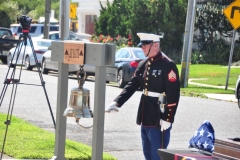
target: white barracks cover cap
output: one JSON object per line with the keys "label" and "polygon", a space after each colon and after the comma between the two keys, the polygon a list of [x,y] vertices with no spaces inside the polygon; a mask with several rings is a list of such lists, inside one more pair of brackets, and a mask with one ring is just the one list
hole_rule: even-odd
{"label": "white barracks cover cap", "polygon": [[138,35],[140,39],[140,43],[137,45],[140,46],[149,44],[153,42],[159,42],[160,40],[160,38],[164,37],[159,35],[154,34],[144,33],[137,33],[137,35]]}

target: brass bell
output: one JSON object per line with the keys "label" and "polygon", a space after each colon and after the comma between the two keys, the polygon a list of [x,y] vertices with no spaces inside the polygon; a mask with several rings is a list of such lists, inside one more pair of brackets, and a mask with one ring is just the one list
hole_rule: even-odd
{"label": "brass bell", "polygon": [[75,117],[77,122],[78,122],[80,118],[91,118],[93,117],[93,113],[90,108],[90,91],[87,89],[83,87],[84,81],[85,83],[85,78],[86,74],[83,68],[83,65],[80,65],[80,69],[77,73],[78,81],[79,86],[77,87],[72,88],[69,103],[69,105],[64,112],[63,116]]}

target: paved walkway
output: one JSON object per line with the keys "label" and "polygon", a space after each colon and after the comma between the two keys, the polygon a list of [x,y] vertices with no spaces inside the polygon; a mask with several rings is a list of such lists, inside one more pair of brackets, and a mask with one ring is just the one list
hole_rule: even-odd
{"label": "paved walkway", "polygon": [[[197,82],[192,82],[195,80],[206,80],[209,78],[191,78],[190,80],[189,78],[188,84],[191,84],[199,86],[203,86],[207,87],[216,88],[225,89],[226,86],[218,86],[212,85],[204,84]],[[235,88],[227,87],[228,90],[235,90]]]}
{"label": "paved walkway", "polygon": [[[207,94],[202,93],[210,99],[213,99],[226,101],[235,102],[237,103],[237,100],[234,94],[213,94],[205,93]],[[199,79],[195,78],[191,78],[193,79],[189,79],[188,84],[196,85],[199,86],[203,86],[207,87],[216,88],[225,89],[226,86],[217,86],[204,84],[196,82],[192,82],[195,80],[201,80],[198,78]],[[235,90],[235,88],[227,87],[228,90]],[[206,80],[208,78],[201,78],[202,80]]]}

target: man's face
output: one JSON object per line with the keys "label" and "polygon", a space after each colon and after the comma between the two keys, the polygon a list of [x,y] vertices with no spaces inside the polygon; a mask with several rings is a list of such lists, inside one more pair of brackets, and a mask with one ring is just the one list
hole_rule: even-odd
{"label": "man's face", "polygon": [[154,42],[149,44],[143,45],[142,44],[142,49],[146,57],[151,58],[157,55],[160,50],[159,49],[159,43],[158,42]]}
{"label": "man's face", "polygon": [[150,48],[153,44],[154,43],[149,43],[151,44],[142,44],[142,49],[145,55],[146,56],[147,56]]}

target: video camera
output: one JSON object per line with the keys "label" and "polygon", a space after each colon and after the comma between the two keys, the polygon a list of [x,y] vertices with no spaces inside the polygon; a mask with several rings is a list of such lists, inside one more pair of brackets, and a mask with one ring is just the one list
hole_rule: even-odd
{"label": "video camera", "polygon": [[28,30],[24,32],[29,32],[32,19],[32,18],[29,17],[25,15],[20,16],[22,17],[17,17],[17,23],[20,23],[22,27],[23,33],[25,29],[26,30]]}

